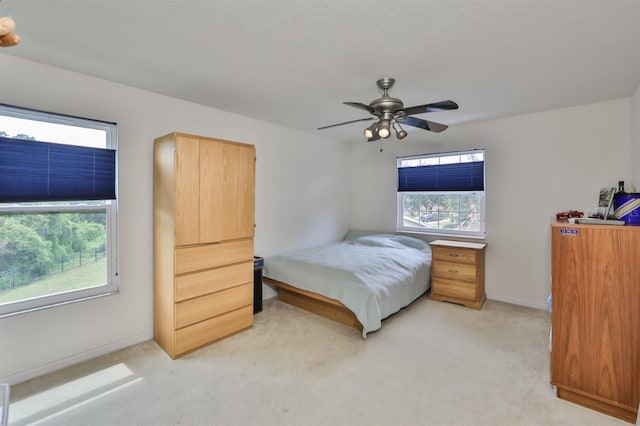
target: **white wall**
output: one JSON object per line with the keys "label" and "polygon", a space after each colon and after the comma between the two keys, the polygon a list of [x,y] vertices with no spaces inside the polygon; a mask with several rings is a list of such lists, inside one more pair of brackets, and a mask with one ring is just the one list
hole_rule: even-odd
{"label": "white wall", "polygon": [[632,163],[631,178],[636,191],[640,193],[640,85],[635,91],[631,98],[631,110],[630,114],[631,124],[631,161]]}
{"label": "white wall", "polygon": [[255,144],[257,150],[256,187],[256,254],[266,256],[283,250],[335,240],[343,236],[348,227],[349,211],[349,188],[342,183],[349,178],[348,145],[212,109],[9,56],[0,53],[0,103],[117,122],[119,133],[119,212],[120,294],[7,318],[0,319],[0,382],[16,383],[76,362],[152,338],[152,139],[173,131],[178,131]]}
{"label": "white wall", "polygon": [[[630,149],[630,100],[625,99],[451,127],[440,135],[412,131],[404,141],[396,141],[393,137],[383,143],[384,152],[380,153],[378,143],[364,143],[354,146],[352,161],[352,204],[351,223],[354,228],[388,231],[395,231],[396,209],[396,157],[407,155],[486,147],[486,212],[487,216],[486,289],[488,298],[541,308],[546,308],[545,301],[550,289],[550,219],[557,212],[570,209],[585,210],[597,206],[599,189],[604,186],[617,186],[618,179],[630,182],[631,172]],[[435,113],[430,119],[438,121]]]}

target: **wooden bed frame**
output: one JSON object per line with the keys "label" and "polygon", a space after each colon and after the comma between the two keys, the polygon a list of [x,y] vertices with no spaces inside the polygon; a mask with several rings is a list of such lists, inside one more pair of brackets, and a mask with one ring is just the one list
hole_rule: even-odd
{"label": "wooden bed frame", "polygon": [[363,327],[353,312],[350,310],[338,300],[332,299],[316,293],[294,287],[294,286],[269,278],[263,276],[263,281],[272,285],[278,289],[278,297],[281,301],[341,323],[362,331]]}

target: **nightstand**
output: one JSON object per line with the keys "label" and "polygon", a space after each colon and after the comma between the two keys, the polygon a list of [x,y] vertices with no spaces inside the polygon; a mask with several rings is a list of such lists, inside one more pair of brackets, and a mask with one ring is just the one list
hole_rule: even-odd
{"label": "nightstand", "polygon": [[481,309],[486,299],[484,280],[484,253],[486,244],[455,241],[438,240],[430,243],[432,251],[431,293],[430,298],[434,300],[452,302],[476,309]]}

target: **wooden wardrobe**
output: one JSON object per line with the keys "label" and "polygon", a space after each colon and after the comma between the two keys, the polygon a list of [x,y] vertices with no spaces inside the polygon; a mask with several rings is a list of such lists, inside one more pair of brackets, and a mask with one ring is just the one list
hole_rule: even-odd
{"label": "wooden wardrobe", "polygon": [[579,225],[559,222],[552,224],[552,326],[551,383],[557,387],[557,396],[562,398],[631,422],[636,422],[640,393],[640,227],[629,226]]}
{"label": "wooden wardrobe", "polygon": [[207,344],[252,326],[253,322],[253,253],[255,189],[255,147],[251,145],[180,133],[173,133],[154,140],[154,339],[174,359]]}

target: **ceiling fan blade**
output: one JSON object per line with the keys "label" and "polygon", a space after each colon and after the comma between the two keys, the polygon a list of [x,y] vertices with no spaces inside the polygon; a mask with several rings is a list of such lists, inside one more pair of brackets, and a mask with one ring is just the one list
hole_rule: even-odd
{"label": "ceiling fan blade", "polygon": [[370,117],[368,118],[358,119],[340,123],[329,125],[317,128],[317,130],[320,130],[328,128],[335,127],[339,126],[353,123],[358,122],[365,121],[369,121],[374,119],[374,117]]}
{"label": "ceiling fan blade", "polygon": [[343,104],[361,109],[362,109],[376,116],[376,112],[368,105],[363,104],[358,102],[343,102]]}
{"label": "ceiling fan blade", "polygon": [[453,101],[447,100],[444,101],[422,105],[405,108],[404,109],[405,114],[409,115],[425,113],[430,112],[434,112],[450,110],[458,109],[458,105]]}
{"label": "ceiling fan blade", "polygon": [[402,124],[404,124],[415,127],[422,128],[422,129],[439,133],[447,129],[449,127],[446,125],[429,121],[414,117],[406,116],[401,121]]}

